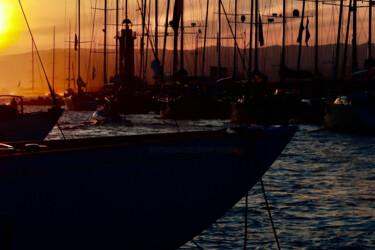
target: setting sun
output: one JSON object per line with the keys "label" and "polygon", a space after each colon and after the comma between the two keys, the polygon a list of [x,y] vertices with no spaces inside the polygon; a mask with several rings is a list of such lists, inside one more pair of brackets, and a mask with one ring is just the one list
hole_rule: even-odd
{"label": "setting sun", "polygon": [[0,0],[0,48],[1,48],[5,47],[13,43],[15,39],[15,34],[10,35],[10,33],[14,33],[16,31],[17,23],[17,18],[18,16],[16,12],[15,14],[15,4],[8,0]]}

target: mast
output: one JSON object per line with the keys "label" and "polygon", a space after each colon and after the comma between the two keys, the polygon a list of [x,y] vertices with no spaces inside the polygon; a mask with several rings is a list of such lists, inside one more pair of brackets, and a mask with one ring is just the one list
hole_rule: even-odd
{"label": "mast", "polygon": [[258,0],[255,0],[255,45],[254,58],[255,62],[254,69],[255,72],[258,72],[258,35],[259,23],[258,10],[259,12]]}
{"label": "mast", "polygon": [[115,41],[116,39],[115,52],[115,75],[119,74],[118,73],[118,34],[119,18],[119,0],[116,0],[116,37]]}
{"label": "mast", "polygon": [[303,25],[305,10],[305,2],[307,1],[303,0],[302,16],[299,30],[299,39],[300,37],[299,44],[299,51],[298,56],[297,69],[298,73],[300,71],[301,61],[301,56],[302,40]]}
{"label": "mast", "polygon": [[52,88],[54,93],[55,91],[55,27],[54,25],[53,34],[53,65],[52,69],[53,67],[52,72],[53,70],[52,75]]}
{"label": "mast", "polygon": [[103,74],[104,80],[103,78],[104,84],[107,82],[107,77],[106,66],[107,62],[106,61],[107,57],[106,53],[107,43],[107,10],[107,0],[105,0],[104,3],[104,30],[103,28],[104,34],[104,57]]}
{"label": "mast", "polygon": [[184,68],[184,0],[181,0],[181,27],[180,48],[180,71],[182,72]]}
{"label": "mast", "polygon": [[357,52],[357,0],[353,0],[353,38],[352,42],[353,47],[352,58],[352,72],[356,71],[358,69]]}
{"label": "mast", "polygon": [[315,66],[314,68],[315,74],[318,74],[318,63],[319,57],[318,59],[319,53],[318,55],[319,39],[318,41],[319,36],[317,35],[319,35],[318,31],[319,27],[319,12],[318,8],[319,4],[319,0],[315,0],[315,17],[316,15],[315,22]]}
{"label": "mast", "polygon": [[220,79],[222,77],[221,66],[221,0],[218,0],[219,4],[218,5],[218,39],[217,43],[218,49],[218,78]]}
{"label": "mast", "polygon": [[81,29],[81,2],[82,1],[78,0],[78,39],[77,43],[78,47],[78,78],[80,78],[80,60],[81,56],[80,49],[81,33],[80,31]]}
{"label": "mast", "polygon": [[195,56],[194,61],[194,76],[197,77],[198,75],[198,53],[199,33],[197,33],[196,36],[196,46],[194,56]]}
{"label": "mast", "polygon": [[34,43],[32,40],[32,50],[31,54],[32,66],[32,77],[31,81],[32,85],[32,92],[34,89],[35,78],[34,73]]}
{"label": "mast", "polygon": [[251,82],[252,63],[252,52],[253,34],[253,26],[254,26],[253,22],[254,18],[253,19],[254,7],[254,0],[251,0],[250,20],[250,31],[249,48],[249,82]]}
{"label": "mast", "polygon": [[339,20],[338,29],[337,41],[336,50],[336,55],[334,69],[334,80],[337,80],[338,69],[339,61],[340,43],[341,30],[342,22],[343,3],[343,0],[340,0]]}
{"label": "mast", "polygon": [[368,47],[368,61],[370,62],[372,59],[372,0],[369,0],[369,30]]}
{"label": "mast", "polygon": [[352,0],[349,0],[348,16],[347,23],[346,34],[345,43],[344,52],[342,68],[342,73],[341,77],[343,80],[346,69],[347,51],[349,35],[350,21],[351,17],[351,13],[352,7],[351,9],[352,4]]}
{"label": "mast", "polygon": [[155,0],[155,57],[158,58],[158,0]]}
{"label": "mast", "polygon": [[181,7],[183,0],[175,0],[175,2],[173,14],[173,18],[171,22],[171,25],[173,29],[174,33],[173,53],[173,72],[174,76],[177,72],[178,56],[177,45],[178,47],[178,32],[180,19],[181,17],[182,7]]}
{"label": "mast", "polygon": [[[207,0],[206,11],[205,27],[204,36],[204,43],[202,57],[202,80],[204,76],[205,58],[206,45],[207,35],[208,18],[209,4],[209,0]],[[196,58],[196,64],[197,66],[198,49],[198,44],[199,34],[197,34],[197,41]],[[196,70],[197,72],[197,69]]]}
{"label": "mast", "polygon": [[166,48],[167,39],[168,33],[168,26],[169,12],[170,4],[170,0],[167,0],[167,5],[166,16],[165,25],[164,38],[163,51],[162,68],[162,75],[164,75],[165,56]]}
{"label": "mast", "polygon": [[145,42],[144,44],[145,31],[145,27],[146,25],[145,20],[146,16],[147,0],[144,0],[144,4],[142,1],[142,13],[141,11],[142,17],[142,31],[141,42],[140,55],[141,53],[140,62],[140,69],[139,76],[141,79],[142,75],[143,68],[144,54],[144,48]]}
{"label": "mast", "polygon": [[234,36],[234,56],[233,61],[234,59],[233,64],[233,78],[237,77],[236,76],[236,72],[237,50],[236,52],[237,46],[237,42],[236,44],[237,36],[237,2],[239,1],[235,0],[235,12],[234,17],[235,15]]}
{"label": "mast", "polygon": [[71,39],[71,24],[69,21],[69,41],[68,45],[69,43],[68,56],[68,88],[70,88],[71,74],[70,76],[71,72],[70,64],[71,58],[71,41],[70,43]]}
{"label": "mast", "polygon": [[[282,71],[286,68],[285,65],[285,43],[286,25],[286,0],[283,0],[283,7],[282,30],[282,44],[281,61],[281,66],[280,70]],[[284,82],[284,74],[281,74],[281,81]]]}

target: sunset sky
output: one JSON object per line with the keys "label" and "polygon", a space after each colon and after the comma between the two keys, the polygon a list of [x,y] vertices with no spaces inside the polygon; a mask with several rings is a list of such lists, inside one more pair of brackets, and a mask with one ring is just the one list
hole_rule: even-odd
{"label": "sunset sky", "polygon": [[[56,48],[66,48],[69,35],[69,23],[71,26],[71,35],[74,39],[74,33],[77,33],[77,20],[76,10],[77,2],[73,0],[61,0],[57,1],[45,0],[23,0],[22,3],[39,48],[43,50],[52,48],[53,34],[53,27],[56,26]],[[0,55],[26,52],[30,50],[31,41],[17,0],[0,0]],[[81,0],[82,20],[82,40],[91,41],[93,16],[97,17],[94,29],[94,39],[97,47],[102,43],[103,10],[94,11],[93,7],[104,8],[104,0]],[[338,18],[338,7],[320,4],[320,43],[334,43],[336,34]],[[205,8],[206,0],[185,0],[185,25],[195,22],[199,25],[204,25]],[[273,13],[282,14],[282,0],[276,1],[260,1],[260,12],[263,16],[263,22],[267,21],[268,15]],[[280,44],[281,24],[273,24],[263,26],[265,36],[266,45]],[[217,31],[217,1],[210,0],[209,25],[208,29],[210,37],[215,36]],[[360,42],[364,43],[367,39],[367,8],[360,10],[358,17],[360,22],[358,36]],[[139,25],[141,21],[138,4],[142,0],[129,0],[128,4],[129,16],[133,23]],[[289,19],[287,26],[289,32],[287,40],[288,44],[295,44],[298,31],[299,19]],[[314,38],[315,22],[313,17],[314,9],[314,3],[306,2],[306,13],[309,17],[311,38],[311,45]],[[159,0],[159,25],[163,25],[165,21],[166,0]],[[249,1],[238,1],[238,14],[246,14],[250,12]],[[293,9],[301,9],[301,1],[287,1],[287,10],[289,17]],[[234,1],[222,0],[227,13],[234,13]],[[249,30],[249,25],[238,24],[238,35],[241,39],[245,32]],[[120,22],[124,17],[125,0],[120,0]],[[108,40],[114,43],[113,24],[108,30]],[[151,28],[153,33],[154,14],[153,10],[155,1],[151,2]],[[114,11],[108,11],[109,18],[108,23],[114,24]],[[225,18],[223,14],[223,33],[229,34]],[[108,0],[108,8],[113,9],[115,5],[115,0]],[[140,27],[136,26],[132,28],[140,33]],[[160,27],[159,33],[163,32],[164,28]],[[348,13],[346,8],[344,22]],[[171,10],[175,1],[171,1]],[[276,18],[276,23],[282,20]],[[83,48],[89,45],[83,43]],[[240,39],[239,44],[244,46]],[[234,43],[227,41],[228,45]],[[233,21],[233,16],[228,17]],[[191,37],[191,43],[195,40]]]}
{"label": "sunset sky", "polygon": [[[51,50],[53,46],[53,31],[55,26],[56,33],[55,42],[56,48],[67,49],[69,45],[68,41],[74,41],[74,37],[77,32],[77,0],[21,0],[22,4],[30,25],[39,50]],[[31,52],[31,40],[18,0],[0,0],[0,56],[29,53]],[[104,0],[81,0],[81,48],[97,51],[103,48]],[[203,47],[204,22],[206,10],[206,0],[185,0],[185,40],[185,49],[194,49],[196,45],[196,39],[200,28],[201,32],[198,40],[199,46]],[[276,18],[273,24],[267,24],[268,17],[274,13],[278,15],[282,14],[282,0],[271,0],[265,1],[259,0],[259,10],[262,18],[265,43],[265,47],[275,45],[281,45],[282,31],[281,18]],[[320,3],[319,8],[319,41],[320,45],[336,43],[339,7]],[[240,48],[249,47],[249,24],[250,0],[243,1],[238,0],[238,17],[237,42]],[[210,0],[207,40],[207,45],[216,46],[216,37],[218,29],[218,0]],[[135,42],[136,49],[140,48],[141,20],[141,13],[139,9],[142,0],[128,0],[128,16],[133,24],[132,28],[137,33],[138,37]],[[108,0],[108,15],[107,42],[109,50],[114,49],[115,39],[115,0]],[[358,44],[368,43],[368,8],[360,8],[358,12]],[[287,45],[295,45],[297,40],[300,18],[287,18],[287,32],[286,41]],[[309,29],[311,37],[308,43],[310,47],[315,45],[315,3],[310,1],[306,3],[306,15],[309,20]],[[222,18],[222,37],[227,39],[222,39],[222,46],[233,47],[233,41],[226,18],[223,13]],[[159,0],[159,36],[164,33],[166,6],[167,0]],[[0,79],[0,85],[4,85],[3,81],[12,82],[15,86],[21,80],[30,82],[30,69],[26,68],[24,74],[18,69],[20,77],[16,79]],[[234,0],[222,0],[225,10],[229,15],[232,28],[234,27]],[[287,16],[291,17],[293,10],[298,9],[302,14],[302,2],[287,0]],[[60,82],[64,83],[68,62],[63,54],[56,66],[64,71],[58,78]],[[151,3],[150,20],[150,34],[154,35],[154,0],[147,2],[147,6]],[[125,17],[125,0],[119,0],[120,10],[120,23]],[[348,9],[344,7],[343,28],[343,35],[340,42],[344,42]],[[332,61],[333,53],[320,51],[323,61]],[[174,1],[171,0],[169,20],[172,19]],[[167,42],[167,48],[172,49],[172,35]],[[30,59],[21,62],[26,67],[31,67]],[[242,13],[247,16],[244,24],[240,22]],[[159,48],[163,47],[163,40],[160,36],[159,43]],[[189,27],[193,21],[199,27],[193,28]],[[212,59],[218,56],[214,55],[207,55]],[[349,44],[351,41],[351,30],[349,36]],[[357,5],[369,5],[364,2]],[[173,34],[171,27],[168,33]],[[72,50],[75,42],[71,42]],[[108,65],[109,70],[114,66]],[[96,58],[95,52],[92,58]],[[326,66],[321,67],[332,67],[332,65]],[[306,18],[303,25],[306,25]],[[47,64],[52,64],[49,60]]]}

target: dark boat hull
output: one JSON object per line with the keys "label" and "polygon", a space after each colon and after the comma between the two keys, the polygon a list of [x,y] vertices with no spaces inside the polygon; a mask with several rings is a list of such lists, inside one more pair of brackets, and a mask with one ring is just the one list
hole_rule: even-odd
{"label": "dark boat hull", "polygon": [[341,131],[345,132],[368,133],[375,133],[375,107],[367,106],[365,105],[361,106],[338,104],[330,104],[326,106],[324,121],[324,125],[326,129]]}
{"label": "dark boat hull", "polygon": [[35,140],[43,140],[50,132],[55,125],[62,114],[63,110],[55,107],[50,109],[46,112],[38,112],[22,114],[13,119],[1,120],[0,123],[0,142],[16,141]]}
{"label": "dark boat hull", "polygon": [[296,131],[295,127],[266,128],[258,128],[239,133],[226,133],[222,131],[138,136],[77,140],[41,142],[49,147],[41,151],[4,154],[0,156],[0,235],[7,240],[0,244],[0,248],[11,244],[14,249],[175,249],[194,237],[216,220],[241,199],[266,171],[288,143]]}
{"label": "dark boat hull", "polygon": [[91,98],[81,98],[77,96],[71,96],[69,97],[65,97],[64,99],[65,109],[69,111],[95,111],[97,108],[98,107],[98,103],[95,99]]}

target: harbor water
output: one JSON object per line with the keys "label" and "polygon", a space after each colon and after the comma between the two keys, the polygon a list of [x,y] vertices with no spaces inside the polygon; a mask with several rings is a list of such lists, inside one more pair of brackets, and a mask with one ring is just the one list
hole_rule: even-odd
{"label": "harbor water", "polygon": [[[295,136],[263,178],[266,192],[281,249],[375,249],[375,136],[353,135],[323,131],[316,126],[301,125]],[[126,124],[106,125],[95,125],[91,112],[72,112],[66,111],[58,123],[66,138],[76,138],[102,136],[112,136],[199,130],[219,129],[226,121],[220,120],[179,121],[158,119],[154,114],[126,116],[133,122],[133,127]],[[185,245],[180,249],[241,249],[244,244],[244,225],[245,199],[243,199],[213,225]],[[248,249],[273,249],[277,247],[266,207],[261,185],[258,183],[249,193],[247,243]],[[47,139],[51,140],[64,138],[56,125]]]}

